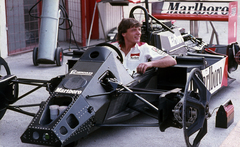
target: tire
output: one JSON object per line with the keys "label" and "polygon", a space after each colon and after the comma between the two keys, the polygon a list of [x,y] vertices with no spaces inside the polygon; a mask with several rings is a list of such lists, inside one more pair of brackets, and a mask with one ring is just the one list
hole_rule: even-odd
{"label": "tire", "polygon": [[7,109],[7,106],[9,106],[9,104],[6,99],[5,95],[1,92],[0,93],[1,100],[0,107],[0,121],[2,119]]}
{"label": "tire", "polygon": [[58,46],[55,52],[55,56],[56,64],[57,66],[61,66],[63,62],[63,49],[59,47]]}
{"label": "tire", "polygon": [[0,112],[0,121],[4,115],[6,111],[6,109],[1,109]]}
{"label": "tire", "polygon": [[34,66],[38,66],[39,65],[37,61],[38,53],[38,47],[35,47],[33,50],[33,56],[32,54],[33,60],[33,62]]}

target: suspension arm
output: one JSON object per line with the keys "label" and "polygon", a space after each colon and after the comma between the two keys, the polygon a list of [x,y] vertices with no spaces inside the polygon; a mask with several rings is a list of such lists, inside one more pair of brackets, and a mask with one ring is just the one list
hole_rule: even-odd
{"label": "suspension arm", "polygon": [[[134,96],[135,96],[140,100],[146,104],[155,111],[158,112],[158,108],[153,105],[142,97],[137,94],[134,94]],[[132,90],[127,87],[123,85],[121,85],[121,86],[130,92],[134,92]]]}

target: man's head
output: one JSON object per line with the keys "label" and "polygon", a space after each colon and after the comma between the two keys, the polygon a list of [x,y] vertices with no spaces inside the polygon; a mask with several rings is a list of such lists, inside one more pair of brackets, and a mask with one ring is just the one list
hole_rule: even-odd
{"label": "man's head", "polygon": [[117,40],[118,41],[120,45],[125,46],[125,39],[124,41],[125,33],[126,35],[128,29],[139,29],[137,30],[138,32],[140,28],[140,37],[141,35],[141,26],[140,22],[133,18],[123,18],[118,27],[118,31]]}

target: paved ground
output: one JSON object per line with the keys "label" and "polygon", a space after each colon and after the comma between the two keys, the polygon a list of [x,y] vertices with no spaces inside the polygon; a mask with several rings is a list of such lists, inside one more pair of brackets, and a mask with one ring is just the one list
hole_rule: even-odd
{"label": "paved ground", "polygon": [[[212,116],[208,121],[208,132],[201,142],[200,147],[229,147],[238,146],[240,142],[238,137],[240,133],[240,109],[239,105],[240,101],[240,68],[236,72],[231,73],[231,77],[236,78],[236,81],[232,83],[229,87],[224,88],[211,98],[210,105],[210,112],[214,112]],[[97,147],[95,146],[104,147],[106,146],[111,147],[143,147],[147,146],[151,147],[162,146],[183,147],[186,146],[184,141],[183,130],[172,128],[167,129],[164,133],[160,132],[158,128],[135,128],[137,127],[129,128],[125,127],[119,128],[113,128],[103,128],[98,130],[84,139],[79,141],[77,146],[92,147]],[[37,67],[33,66],[32,59],[32,53],[26,53],[24,54],[8,57],[6,59],[11,69],[12,74],[14,74],[19,78],[26,78],[43,79],[48,80],[58,75],[66,74],[66,66],[57,67],[54,65],[41,65]],[[8,110],[0,122],[0,147],[38,147],[38,145],[30,145],[21,143],[20,137],[30,122],[32,117],[16,113]],[[216,111],[212,111],[223,103],[230,98],[234,106],[234,122],[227,129],[217,128],[215,126]],[[48,94],[44,88],[42,88],[37,92],[18,102],[17,104],[38,103],[48,98]],[[226,44],[227,35],[226,34],[226,22],[216,22],[217,29],[223,31],[219,33],[221,43]],[[202,30],[200,30],[200,37],[203,37],[208,42],[211,32],[206,30],[206,23],[201,21],[200,25]],[[131,122],[150,122],[155,121],[144,116],[138,116]],[[20,89],[21,94],[22,93],[31,88],[25,86]],[[240,42],[240,31],[238,26],[238,42]],[[37,108],[30,108],[29,110],[33,112],[37,112]],[[180,22],[177,24],[184,26],[189,24]],[[64,61],[66,63],[67,56]]]}

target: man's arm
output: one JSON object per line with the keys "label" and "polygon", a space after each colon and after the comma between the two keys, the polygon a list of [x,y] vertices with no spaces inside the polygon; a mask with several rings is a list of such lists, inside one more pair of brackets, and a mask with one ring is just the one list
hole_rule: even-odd
{"label": "man's arm", "polygon": [[142,63],[139,64],[137,68],[137,72],[139,73],[143,73],[144,74],[146,70],[150,68],[155,67],[163,68],[175,65],[177,64],[176,60],[172,57],[168,55],[169,56],[166,56],[158,60],[148,62]]}

